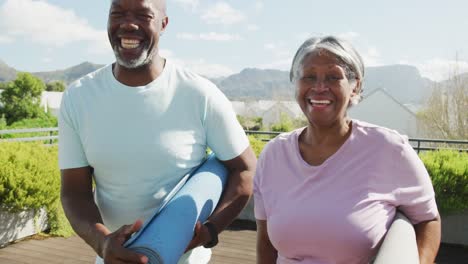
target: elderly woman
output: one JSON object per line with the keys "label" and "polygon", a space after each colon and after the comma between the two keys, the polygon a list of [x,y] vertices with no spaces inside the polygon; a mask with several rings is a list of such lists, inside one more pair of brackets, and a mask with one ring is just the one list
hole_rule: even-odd
{"label": "elderly woman", "polygon": [[363,60],[350,44],[333,36],[320,38],[311,38],[305,41],[296,53],[291,67],[290,78],[296,88],[296,99],[308,121],[308,126],[278,136],[267,145],[260,156],[254,181],[255,213],[257,220],[257,263],[318,263],[368,263],[375,254],[398,209],[410,219],[415,228],[420,259],[421,263],[433,263],[439,246],[440,238],[440,220],[430,179],[425,167],[405,137],[390,129],[347,118],[347,108],[359,102],[364,72]]}

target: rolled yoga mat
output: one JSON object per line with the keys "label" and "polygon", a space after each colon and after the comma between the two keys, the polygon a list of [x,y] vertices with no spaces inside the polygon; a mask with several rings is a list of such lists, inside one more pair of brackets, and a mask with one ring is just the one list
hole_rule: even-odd
{"label": "rolled yoga mat", "polygon": [[224,166],[212,153],[202,165],[195,170],[184,177],[175,188],[168,196],[173,195],[173,197],[161,206],[150,219],[145,222],[144,226],[125,243],[124,246],[134,251],[142,254],[148,257],[150,264],[173,264],[177,263],[189,243],[193,237],[195,224],[198,221],[204,222],[211,214],[215,208],[220,198],[225,184],[227,180],[228,172]]}

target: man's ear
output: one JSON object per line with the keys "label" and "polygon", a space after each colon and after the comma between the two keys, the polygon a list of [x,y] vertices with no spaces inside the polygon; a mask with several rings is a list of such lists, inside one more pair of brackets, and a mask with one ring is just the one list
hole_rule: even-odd
{"label": "man's ear", "polygon": [[160,35],[162,35],[166,28],[169,22],[169,20],[167,16],[165,16],[162,20],[161,24],[161,28]]}

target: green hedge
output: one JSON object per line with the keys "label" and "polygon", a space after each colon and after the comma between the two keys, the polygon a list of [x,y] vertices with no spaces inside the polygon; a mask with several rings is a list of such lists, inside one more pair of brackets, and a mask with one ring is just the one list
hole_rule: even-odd
{"label": "green hedge", "polygon": [[439,209],[442,213],[447,214],[462,211],[468,208],[468,153],[446,150],[426,152],[419,154],[431,177],[434,188]]}
{"label": "green hedge", "polygon": [[52,235],[57,235],[66,236],[72,234],[72,230],[65,218],[60,202],[59,196],[60,190],[60,178],[57,160],[58,152],[56,146],[47,146],[37,143],[2,142],[0,145],[0,204],[3,210],[15,212],[27,209],[38,209],[44,206],[47,210]]}

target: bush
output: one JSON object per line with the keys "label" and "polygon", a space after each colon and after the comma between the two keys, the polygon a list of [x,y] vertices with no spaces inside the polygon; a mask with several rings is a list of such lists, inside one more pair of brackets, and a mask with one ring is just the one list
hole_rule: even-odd
{"label": "bush", "polygon": [[443,214],[458,212],[468,208],[468,153],[446,150],[423,152],[420,156],[426,167],[431,177],[434,188],[439,209]]}
{"label": "bush", "polygon": [[23,119],[15,122],[10,125],[8,129],[12,129],[31,128],[42,128],[57,127],[58,125],[58,121],[56,117],[49,113],[42,112],[37,118]]}
{"label": "bush", "polygon": [[250,135],[248,136],[250,143],[250,144],[257,157],[258,157],[267,142],[263,141],[260,139],[252,135]]}
{"label": "bush", "polygon": [[59,196],[60,190],[60,177],[57,159],[58,155],[58,151],[56,146],[45,146],[39,143],[30,143],[4,142],[0,144],[0,202],[2,209],[11,212],[16,212],[28,209],[39,209],[45,206],[48,216],[52,235],[59,235],[64,236],[71,235],[73,232],[65,218],[60,202]]}

